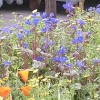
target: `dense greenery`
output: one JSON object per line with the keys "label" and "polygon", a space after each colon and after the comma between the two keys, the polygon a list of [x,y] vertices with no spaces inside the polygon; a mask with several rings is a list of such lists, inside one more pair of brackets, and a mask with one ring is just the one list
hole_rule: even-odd
{"label": "dense greenery", "polygon": [[[0,100],[4,99],[5,100],[99,100],[100,98],[100,52],[100,4],[95,8],[90,7],[86,12],[77,7],[74,8],[71,4],[66,3],[62,6],[66,9],[67,14],[66,19],[62,20],[55,19],[52,12],[48,18],[46,13],[41,14],[36,10],[32,12],[33,13],[24,19],[23,16],[19,16],[15,13],[12,13],[14,17],[11,21],[12,25],[11,27],[5,27],[1,29],[0,34],[0,96],[1,96]],[[3,16],[0,22],[1,28],[3,24]],[[21,21],[18,20],[20,17]]]}

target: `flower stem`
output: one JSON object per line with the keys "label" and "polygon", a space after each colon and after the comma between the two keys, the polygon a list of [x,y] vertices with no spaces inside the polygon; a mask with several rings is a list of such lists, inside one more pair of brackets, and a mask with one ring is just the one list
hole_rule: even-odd
{"label": "flower stem", "polygon": [[27,69],[28,64],[27,61],[27,53],[26,52],[23,54],[24,58],[24,66],[23,64],[24,69]]}

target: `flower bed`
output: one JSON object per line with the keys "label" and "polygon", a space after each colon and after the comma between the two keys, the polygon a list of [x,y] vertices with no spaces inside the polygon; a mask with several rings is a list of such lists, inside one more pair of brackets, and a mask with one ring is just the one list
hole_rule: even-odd
{"label": "flower bed", "polygon": [[[1,100],[4,98],[4,100],[99,100],[100,98],[100,52],[100,24],[100,4],[95,8],[90,7],[87,11],[83,11],[79,8],[74,7],[69,3],[67,3],[62,6],[66,9],[67,14],[66,19],[62,20],[55,19],[52,12],[48,18],[46,13],[41,14],[36,10],[32,12],[33,13],[24,19],[23,16],[19,16],[15,13],[13,13],[14,19],[11,19],[12,27],[5,27],[1,30],[0,39],[0,92]],[[22,19],[22,22],[16,19],[19,17]],[[3,24],[3,20],[0,20],[1,24]]]}

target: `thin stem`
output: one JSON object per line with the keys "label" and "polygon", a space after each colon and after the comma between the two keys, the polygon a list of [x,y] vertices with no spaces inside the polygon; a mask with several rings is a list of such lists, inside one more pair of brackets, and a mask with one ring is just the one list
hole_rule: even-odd
{"label": "thin stem", "polygon": [[27,61],[27,57],[28,57],[26,52],[23,54],[24,58],[24,66],[23,64],[24,69],[27,69],[28,65]]}
{"label": "thin stem", "polygon": [[37,46],[36,35],[36,28],[34,28],[34,32],[35,30],[34,35],[33,47],[33,51],[35,51],[33,54],[33,59],[36,60],[37,58],[36,50]]}

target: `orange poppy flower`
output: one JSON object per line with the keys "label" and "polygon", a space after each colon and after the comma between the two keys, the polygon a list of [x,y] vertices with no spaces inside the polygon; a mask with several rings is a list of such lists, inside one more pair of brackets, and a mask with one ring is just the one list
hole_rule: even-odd
{"label": "orange poppy flower", "polygon": [[9,87],[0,87],[0,96],[2,96],[5,100],[11,91],[11,88]]}
{"label": "orange poppy flower", "polygon": [[29,70],[22,70],[18,72],[18,73],[24,82],[27,82],[28,80],[28,78]]}
{"label": "orange poppy flower", "polygon": [[21,90],[24,94],[25,96],[29,96],[30,90],[31,90],[31,86],[23,86],[22,85]]}

